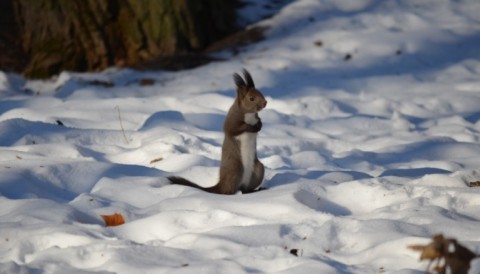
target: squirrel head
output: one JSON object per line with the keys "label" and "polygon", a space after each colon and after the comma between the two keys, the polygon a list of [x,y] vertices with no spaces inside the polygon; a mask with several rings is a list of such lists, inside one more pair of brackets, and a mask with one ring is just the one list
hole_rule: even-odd
{"label": "squirrel head", "polygon": [[243,69],[244,79],[239,74],[235,73],[233,76],[234,81],[237,87],[237,97],[239,106],[246,112],[255,113],[260,111],[266,107],[267,103],[266,99],[260,91],[256,89],[252,78],[249,72],[245,69]]}

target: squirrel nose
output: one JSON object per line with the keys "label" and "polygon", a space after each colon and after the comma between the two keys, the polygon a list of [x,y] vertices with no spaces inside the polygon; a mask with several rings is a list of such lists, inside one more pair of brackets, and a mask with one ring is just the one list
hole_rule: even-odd
{"label": "squirrel nose", "polygon": [[263,107],[265,108],[267,104],[267,101],[265,101]]}

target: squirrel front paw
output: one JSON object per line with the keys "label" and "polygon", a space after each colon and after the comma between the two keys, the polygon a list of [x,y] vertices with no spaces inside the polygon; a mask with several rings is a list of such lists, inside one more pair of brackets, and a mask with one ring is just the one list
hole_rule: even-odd
{"label": "squirrel front paw", "polygon": [[259,120],[255,125],[251,126],[252,130],[252,132],[256,132],[255,133],[260,131],[261,130],[263,125],[261,121]]}

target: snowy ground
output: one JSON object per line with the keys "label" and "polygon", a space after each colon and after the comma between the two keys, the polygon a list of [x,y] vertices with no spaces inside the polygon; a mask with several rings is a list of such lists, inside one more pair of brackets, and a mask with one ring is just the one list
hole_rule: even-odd
{"label": "snowy ground", "polygon": [[[480,188],[468,187],[469,183],[480,179],[480,2],[475,0],[376,1],[372,0],[298,0],[284,7],[275,17],[259,23],[271,26],[266,40],[244,49],[237,55],[222,53],[229,60],[182,72],[141,72],[112,69],[101,73],[83,74],[65,72],[50,81],[28,81],[12,74],[0,73],[0,273],[418,273],[423,273],[427,262],[418,262],[419,254],[406,248],[409,244],[424,244],[437,232],[456,239],[476,253],[480,253]],[[258,156],[266,167],[265,190],[254,194],[229,196],[213,195],[186,187],[168,185],[165,176],[179,174],[206,186],[216,183],[222,140],[221,123],[235,95],[231,75],[244,67],[250,70],[258,88],[267,96],[268,106],[260,114],[264,124],[258,140]],[[105,228],[100,214],[122,213],[128,221],[123,226]],[[478,262],[470,273],[480,273]]]}

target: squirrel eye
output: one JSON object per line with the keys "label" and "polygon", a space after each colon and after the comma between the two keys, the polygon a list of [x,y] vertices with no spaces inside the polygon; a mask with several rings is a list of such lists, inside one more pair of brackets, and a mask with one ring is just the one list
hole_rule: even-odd
{"label": "squirrel eye", "polygon": [[255,97],[250,97],[250,99],[249,97],[250,101],[254,101],[255,99]]}

